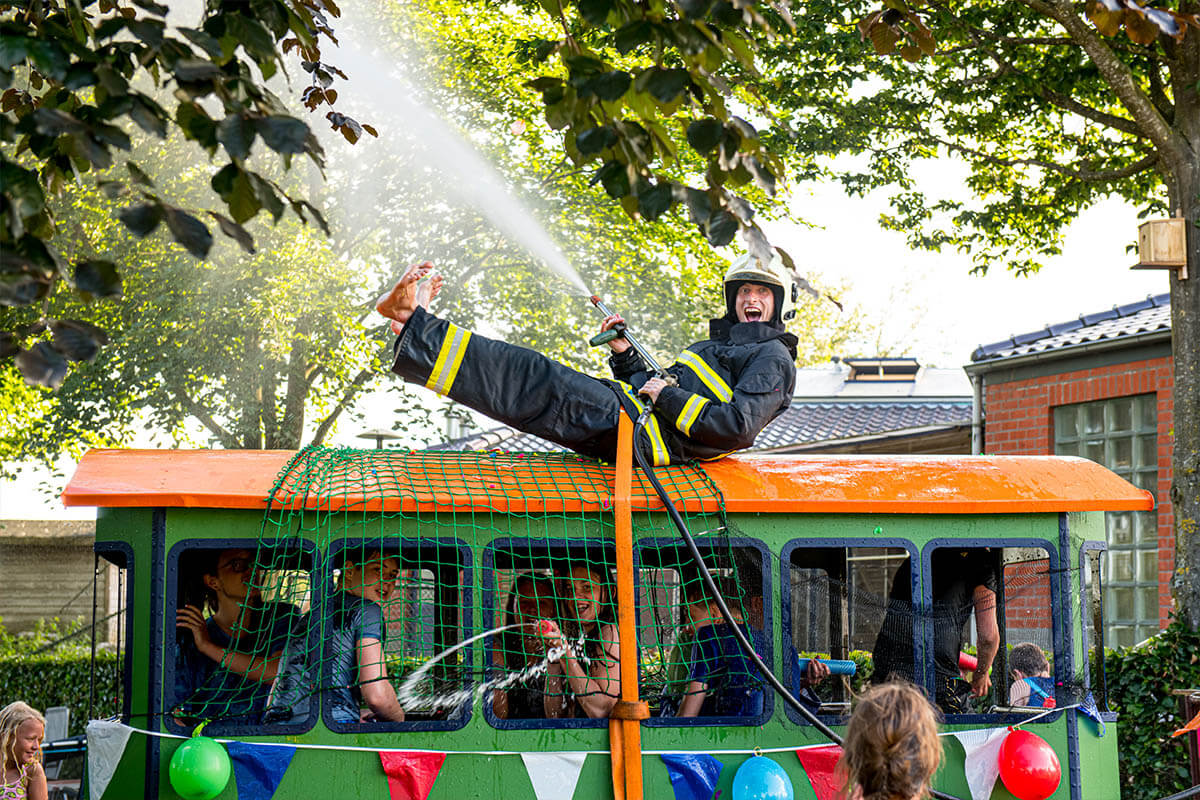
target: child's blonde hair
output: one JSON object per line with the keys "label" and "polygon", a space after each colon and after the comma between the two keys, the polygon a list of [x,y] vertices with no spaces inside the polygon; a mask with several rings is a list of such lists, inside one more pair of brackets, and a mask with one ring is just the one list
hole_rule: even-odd
{"label": "child's blonde hair", "polygon": [[[38,721],[45,729],[45,720],[42,714],[22,701],[16,701],[0,709],[0,750],[3,754],[4,768],[11,766],[19,768],[23,766],[17,762],[15,750],[17,731],[22,724],[31,719]],[[39,747],[37,758],[41,756]]]}
{"label": "child's blonde hair", "polygon": [[938,734],[938,714],[922,693],[912,684],[899,681],[874,686],[863,694],[856,705],[845,733],[844,753],[837,766],[844,797],[852,797],[857,786],[863,800],[905,800],[927,796],[931,778],[940,765],[943,753]]}

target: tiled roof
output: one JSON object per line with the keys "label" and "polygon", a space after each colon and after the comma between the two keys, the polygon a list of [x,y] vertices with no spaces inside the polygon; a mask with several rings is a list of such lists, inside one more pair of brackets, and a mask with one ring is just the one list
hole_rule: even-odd
{"label": "tiled roof", "polygon": [[989,361],[1073,347],[1101,340],[1111,340],[1158,331],[1169,331],[1171,326],[1170,294],[1148,296],[1145,300],[1094,313],[1082,315],[1076,319],[1046,327],[1040,330],[1014,336],[1004,341],[979,346],[971,356],[973,362]]}
{"label": "tiled roof", "polygon": [[970,423],[972,404],[969,398],[961,401],[854,401],[826,402],[816,401],[794,402],[759,434],[751,450],[773,450],[817,443],[894,433],[899,431],[933,427],[945,427]]}
{"label": "tiled roof", "polygon": [[[909,430],[970,424],[971,400],[965,399],[933,401],[796,401],[760,433],[750,451],[778,450],[824,442],[887,434]],[[520,433],[505,425],[432,446],[429,450],[457,450],[554,451],[565,449],[532,435]]]}

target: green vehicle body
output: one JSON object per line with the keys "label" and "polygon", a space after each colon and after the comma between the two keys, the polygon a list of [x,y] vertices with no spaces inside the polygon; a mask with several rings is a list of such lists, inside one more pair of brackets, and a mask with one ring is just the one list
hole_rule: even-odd
{"label": "green vehicle body", "polygon": [[[1059,678],[1087,673],[1092,609],[1085,596],[1088,555],[1105,548],[1104,511],[1037,513],[771,513],[730,511],[727,518],[739,536],[760,543],[769,555],[771,661],[776,675],[786,675],[782,588],[788,563],[779,557],[793,547],[905,546],[919,560],[933,546],[1039,547],[1051,555],[1051,601]],[[366,748],[362,750],[298,749],[274,797],[292,800],[387,796],[387,782],[374,749],[439,751],[448,753],[428,800],[522,800],[535,794],[520,753],[583,751],[588,753],[572,797],[581,800],[613,797],[607,727],[501,730],[488,722],[477,701],[465,724],[458,729],[351,733],[332,732],[319,717],[308,731],[284,735],[238,735],[241,741]],[[127,679],[124,721],[136,729],[169,732],[168,726],[153,722],[170,704],[165,677],[175,648],[174,601],[166,589],[170,571],[178,567],[170,556],[183,543],[210,542],[222,546],[254,546],[263,528],[262,510],[165,507],[120,507],[98,509],[96,551],[128,571],[127,600],[131,615],[125,652]],[[763,725],[642,724],[644,798],[673,798],[667,769],[657,753],[667,751],[712,753],[724,765],[717,788],[728,799],[736,770],[756,747],[768,753],[792,779],[796,798],[815,797],[797,756],[788,750],[827,743],[812,726],[800,722],[774,697],[770,717]],[[1073,709],[1055,711],[1025,726],[1054,746],[1063,774],[1053,800],[1119,799],[1116,719],[1106,713],[1107,731],[1100,737],[1096,724]],[[182,739],[133,734],[103,799],[177,798],[168,779],[168,763]],[[539,522],[523,514],[493,514],[490,534],[470,543],[470,567],[480,568],[483,548],[495,539],[526,536]],[[944,765],[935,778],[935,789],[969,799],[962,745],[946,735]],[[450,521],[445,513],[426,519],[404,519],[397,530],[400,536],[436,537],[436,523]],[[943,726],[947,732],[1008,725],[1028,717],[989,715]],[[470,619],[476,632],[487,617],[482,591],[471,594]],[[555,528],[571,539],[597,536],[596,526],[563,527],[559,516]],[[659,541],[672,530],[665,514],[649,514],[650,527]],[[355,526],[363,523],[364,511],[331,512],[326,523],[336,529],[340,514],[353,515]],[[468,651],[478,673],[485,669],[482,647]],[[922,597],[929,599],[924,563],[916,578]],[[232,779],[219,798],[231,800],[238,794]],[[309,539],[318,558],[321,546],[310,531],[295,534]],[[999,781],[992,800],[1013,797]],[[844,718],[829,722],[841,734]]]}

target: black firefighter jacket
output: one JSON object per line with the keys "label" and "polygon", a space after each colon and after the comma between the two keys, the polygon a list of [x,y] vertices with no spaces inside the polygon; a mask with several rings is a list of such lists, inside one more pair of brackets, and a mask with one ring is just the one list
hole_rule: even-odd
{"label": "black firefighter jacket", "polygon": [[[796,337],[790,333],[761,322],[733,323],[725,318],[710,321],[710,339],[691,344],[666,371],[675,377],[678,385],[665,387],[659,394],[653,413],[672,462],[694,459],[711,460],[752,445],[759,432],[790,404],[795,382]],[[652,376],[642,358],[632,348],[621,354],[614,353],[609,359],[615,378],[633,388],[622,393],[627,409],[643,400],[635,392]]]}

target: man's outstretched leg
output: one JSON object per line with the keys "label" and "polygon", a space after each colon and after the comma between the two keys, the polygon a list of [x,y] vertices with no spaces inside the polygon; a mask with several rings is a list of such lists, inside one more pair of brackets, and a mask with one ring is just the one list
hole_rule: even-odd
{"label": "man's outstretched leg", "polygon": [[410,382],[419,384],[513,427],[587,455],[610,459],[615,455],[617,422],[621,404],[612,386],[528,349],[480,336],[429,313],[426,307],[443,285],[441,276],[433,272],[433,265],[427,262],[409,267],[394,288],[378,300],[376,309],[391,321],[392,329],[397,333],[392,370]]}
{"label": "man's outstretched leg", "polygon": [[427,261],[420,264],[410,265],[393,288],[378,299],[376,305],[377,312],[391,320],[391,328],[398,336],[402,333],[404,325],[417,307],[428,309],[429,302],[439,293],[443,283],[443,277],[435,272],[427,281],[423,281],[433,269],[433,264]]}

